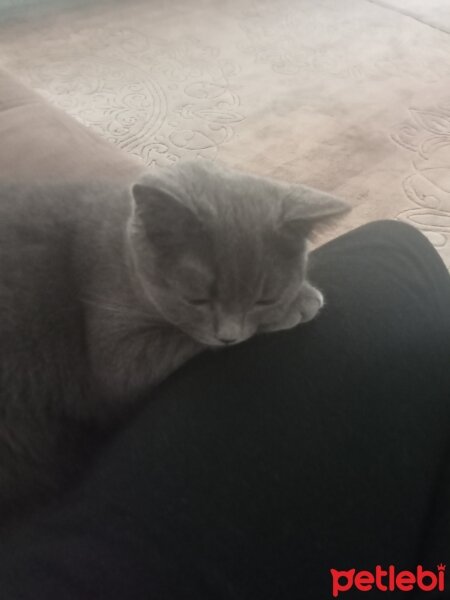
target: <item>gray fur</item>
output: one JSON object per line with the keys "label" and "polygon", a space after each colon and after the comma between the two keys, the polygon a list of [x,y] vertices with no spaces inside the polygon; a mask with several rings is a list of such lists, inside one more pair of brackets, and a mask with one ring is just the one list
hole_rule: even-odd
{"label": "gray fur", "polygon": [[157,175],[147,173],[128,191],[101,185],[83,188],[67,186],[28,190],[14,186],[0,186],[0,509],[32,490],[49,485],[56,468],[58,449],[68,423],[100,421],[119,414],[136,399],[201,350],[241,342],[257,333],[289,328],[313,318],[323,304],[322,294],[306,281],[306,237],[317,222],[344,212],[346,205],[327,194],[301,186],[264,179],[199,162],[181,164]]}

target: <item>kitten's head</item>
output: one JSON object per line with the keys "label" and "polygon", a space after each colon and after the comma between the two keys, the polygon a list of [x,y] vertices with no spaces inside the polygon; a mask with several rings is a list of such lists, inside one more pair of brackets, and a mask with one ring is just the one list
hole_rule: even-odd
{"label": "kitten's head", "polygon": [[257,332],[284,329],[313,318],[322,305],[322,295],[306,281],[306,238],[316,223],[347,211],[347,205],[327,194],[304,186],[275,181],[221,168],[205,162],[195,161],[179,165],[159,175],[148,174],[132,187],[133,212],[129,222],[128,237],[138,277],[146,295],[167,320],[201,343],[210,346],[219,346],[243,341]]}

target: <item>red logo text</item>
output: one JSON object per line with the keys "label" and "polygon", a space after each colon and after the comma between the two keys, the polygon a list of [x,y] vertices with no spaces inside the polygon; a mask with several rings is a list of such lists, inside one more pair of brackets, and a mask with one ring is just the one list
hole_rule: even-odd
{"label": "red logo text", "polygon": [[356,571],[356,569],[342,570],[331,569],[330,571],[332,578],[332,595],[335,597],[354,588],[364,592],[374,589],[385,592],[402,591],[406,592],[415,589],[419,589],[423,591],[434,591],[432,590],[444,591],[445,587],[445,565],[439,564],[436,572],[430,570],[426,570],[420,565],[418,565],[415,572],[406,570],[398,571],[391,564],[387,569],[383,569],[380,565],[376,566],[374,572],[366,570]]}

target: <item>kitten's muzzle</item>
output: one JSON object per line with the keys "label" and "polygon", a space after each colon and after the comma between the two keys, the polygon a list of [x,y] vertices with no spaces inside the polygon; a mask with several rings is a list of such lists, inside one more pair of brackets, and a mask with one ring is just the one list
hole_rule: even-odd
{"label": "kitten's muzzle", "polygon": [[223,345],[230,345],[241,342],[248,338],[250,332],[245,330],[242,316],[236,317],[222,315],[216,327],[215,336],[218,342]]}

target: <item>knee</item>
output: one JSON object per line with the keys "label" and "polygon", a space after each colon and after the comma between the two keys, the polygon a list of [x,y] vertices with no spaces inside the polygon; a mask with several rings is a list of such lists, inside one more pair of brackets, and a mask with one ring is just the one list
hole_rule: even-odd
{"label": "knee", "polygon": [[396,220],[378,220],[361,226],[351,232],[349,232],[364,243],[383,244],[390,247],[408,249],[412,250],[416,249],[422,252],[427,252],[436,253],[436,251],[426,236],[413,226]]}
{"label": "knee", "polygon": [[[329,253],[332,247],[334,253],[356,256],[363,260],[372,260],[376,257],[387,265],[394,261],[398,265],[400,260],[409,269],[412,265],[416,268],[421,267],[427,270],[435,268],[448,275],[445,265],[436,250],[424,234],[412,226],[399,221],[391,220],[380,220],[365,224],[348,232],[317,249],[311,258],[315,260]],[[311,261],[312,266],[315,261]]]}
{"label": "knee", "polygon": [[417,229],[412,226],[397,220],[377,220],[361,226],[354,230],[354,233],[365,237],[365,239],[372,238],[396,241],[401,242],[403,239],[409,243],[423,243],[423,241],[427,241],[426,237]]}

